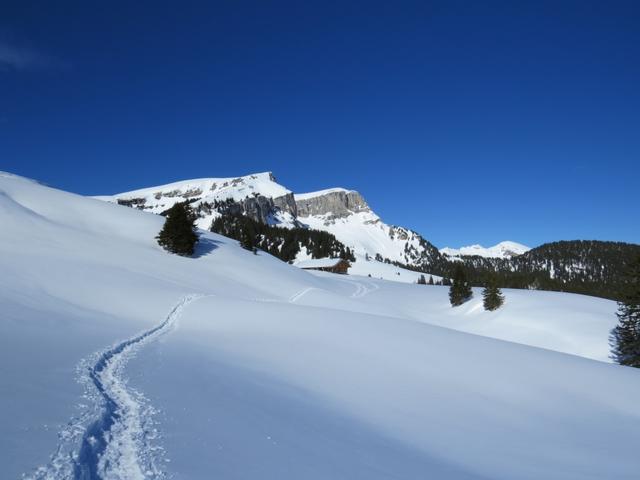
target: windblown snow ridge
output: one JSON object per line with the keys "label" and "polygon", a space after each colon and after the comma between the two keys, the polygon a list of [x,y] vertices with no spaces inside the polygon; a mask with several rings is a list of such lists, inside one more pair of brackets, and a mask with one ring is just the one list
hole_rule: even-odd
{"label": "windblown snow ridge", "polygon": [[[56,480],[73,478],[80,480],[108,479],[131,480],[150,478],[161,478],[165,476],[159,461],[163,452],[162,448],[154,444],[157,434],[152,417],[155,411],[142,394],[129,388],[123,374],[125,365],[144,346],[171,330],[184,308],[203,295],[189,295],[182,298],[160,324],[95,355],[81,363],[81,381],[93,389],[85,395],[93,404],[91,409],[69,422],[59,435],[60,443],[49,465],[39,468],[30,478],[38,480]],[[81,436],[79,451],[74,451]]]}

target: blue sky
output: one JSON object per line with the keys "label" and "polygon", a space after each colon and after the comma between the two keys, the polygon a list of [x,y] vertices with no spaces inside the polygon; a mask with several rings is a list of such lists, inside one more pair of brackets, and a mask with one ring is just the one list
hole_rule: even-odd
{"label": "blue sky", "polygon": [[533,246],[558,239],[596,239],[640,242],[640,27],[640,1],[546,1],[296,2],[244,1],[196,2],[20,2],[4,2],[0,22],[0,168],[37,179],[56,187],[84,194],[108,194],[187,178],[236,175],[272,170],[281,183],[298,192],[341,186],[359,190],[385,221],[414,228],[439,247],[514,240]]}

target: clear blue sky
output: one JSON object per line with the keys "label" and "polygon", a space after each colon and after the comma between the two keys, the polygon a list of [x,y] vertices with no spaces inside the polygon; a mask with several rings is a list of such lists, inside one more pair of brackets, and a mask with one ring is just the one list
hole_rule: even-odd
{"label": "clear blue sky", "polygon": [[107,194],[193,177],[228,176],[271,170],[284,185],[299,192],[338,186],[358,189],[385,221],[413,228],[440,247],[480,243],[487,245],[509,238],[532,246],[557,239],[601,239],[640,242],[640,1],[435,1],[405,2],[297,1],[119,2],[3,1],[0,19],[0,169],[36,178],[53,186],[84,194]]}

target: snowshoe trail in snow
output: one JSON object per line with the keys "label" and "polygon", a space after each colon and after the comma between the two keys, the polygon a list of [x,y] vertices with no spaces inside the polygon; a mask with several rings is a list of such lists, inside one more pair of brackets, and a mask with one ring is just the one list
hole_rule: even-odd
{"label": "snowshoe trail in snow", "polygon": [[81,381],[89,387],[86,396],[92,403],[91,408],[69,422],[59,434],[60,443],[49,464],[36,470],[34,474],[25,476],[26,479],[45,480],[77,479],[82,480],[133,480],[165,477],[161,465],[163,449],[154,444],[157,434],[152,418],[154,411],[142,394],[128,387],[123,374],[126,364],[145,345],[156,340],[171,329],[186,306],[204,295],[187,295],[180,300],[161,323],[154,327],[92,356],[81,363]]}

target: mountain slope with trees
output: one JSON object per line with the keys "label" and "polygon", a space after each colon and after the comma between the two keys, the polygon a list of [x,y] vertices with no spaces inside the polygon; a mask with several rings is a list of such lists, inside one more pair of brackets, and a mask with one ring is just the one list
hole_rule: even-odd
{"label": "mountain slope with trees", "polygon": [[[640,254],[640,245],[619,242],[574,240],[554,242],[541,245],[523,254],[507,259],[476,257],[460,257],[459,261],[464,264],[473,285],[483,285],[489,275],[495,274],[498,286],[503,287],[560,291],[584,294],[619,300],[624,284],[625,272],[631,264]],[[449,275],[452,267],[445,264],[437,266]]]}
{"label": "mountain slope with trees", "polygon": [[292,262],[301,254],[313,258],[340,257],[354,262],[355,258],[352,252],[328,232],[302,228],[286,228],[265,224],[243,215],[222,215],[214,220],[211,227],[211,231],[238,240],[243,248],[254,251],[260,249],[286,262]]}

